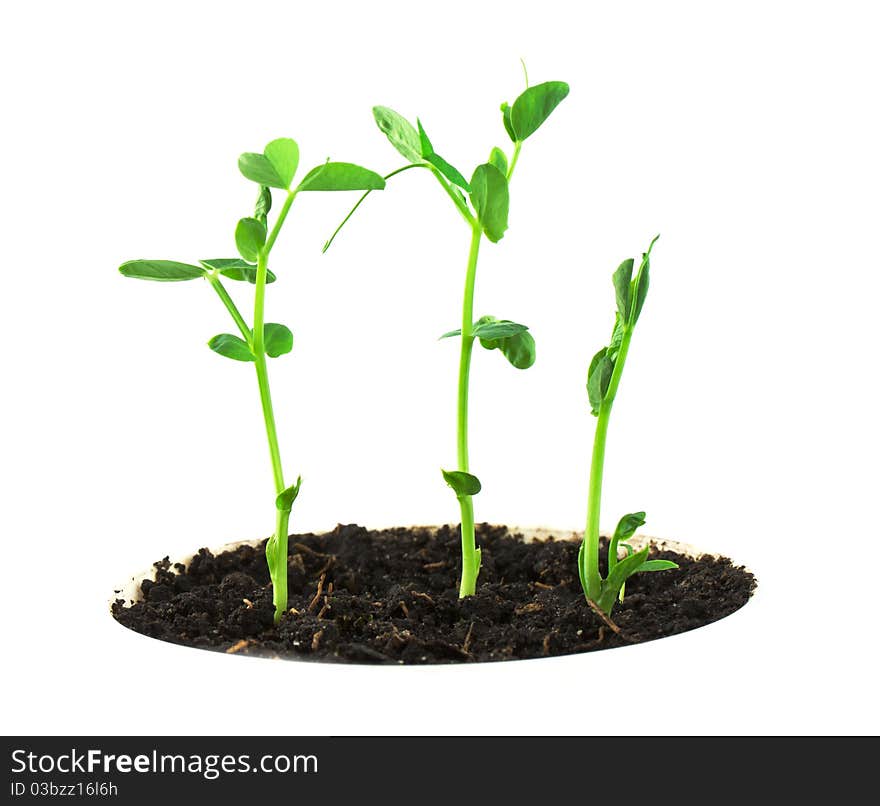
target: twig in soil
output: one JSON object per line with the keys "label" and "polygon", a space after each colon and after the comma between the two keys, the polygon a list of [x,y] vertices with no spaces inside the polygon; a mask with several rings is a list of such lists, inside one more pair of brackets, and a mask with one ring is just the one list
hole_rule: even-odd
{"label": "twig in soil", "polygon": [[313,549],[307,545],[303,543],[294,543],[293,547],[299,550],[307,553],[313,556],[325,558],[330,557],[335,557],[335,555],[330,554],[317,551]]}
{"label": "twig in soil", "polygon": [[405,618],[409,618],[409,611],[406,605],[403,601],[399,601],[398,605],[400,609],[403,613]]}
{"label": "twig in soil", "polygon": [[552,631],[544,637],[542,644],[543,648],[543,654],[546,656],[550,654],[550,644],[552,636],[556,633]]}
{"label": "twig in soil", "polygon": [[410,593],[413,597],[417,597],[426,601],[432,605],[436,605],[434,601],[428,594],[420,592],[414,591],[410,591]]}
{"label": "twig in soil", "polygon": [[308,606],[307,610],[310,612],[316,607],[320,600],[322,594],[324,581],[325,581],[325,574],[322,573],[318,581],[317,586],[317,591],[314,597]]}
{"label": "twig in soil", "polygon": [[242,601],[246,606],[246,610],[247,608],[249,610],[253,608],[253,602],[247,598],[243,598]]}
{"label": "twig in soil", "polygon": [[423,570],[434,570],[442,568],[446,565],[445,561],[439,561],[435,562],[428,563],[423,565]]}
{"label": "twig in soil", "polygon": [[313,634],[311,646],[311,650],[314,652],[318,650],[321,638],[323,634],[324,630],[320,630]]}
{"label": "twig in soil", "polygon": [[249,641],[242,639],[237,642],[228,648],[227,647],[226,654],[235,654],[249,645]]}
{"label": "twig in soil", "polygon": [[611,620],[609,616],[602,611],[595,602],[594,602],[588,598],[586,600],[593,611],[614,633],[624,639],[625,637],[619,627]]}
{"label": "twig in soil", "polygon": [[[323,618],[326,612],[330,610],[331,608],[329,601],[329,595],[323,596],[324,604],[322,608],[317,615],[317,619],[319,620]],[[328,589],[328,594],[331,592],[332,586],[332,582]]]}
{"label": "twig in soil", "polygon": [[536,581],[532,583],[533,587],[543,590],[552,590],[554,586]]}
{"label": "twig in soil", "polygon": [[473,620],[470,625],[462,646],[462,651],[466,654],[470,654],[469,649],[475,622]]}

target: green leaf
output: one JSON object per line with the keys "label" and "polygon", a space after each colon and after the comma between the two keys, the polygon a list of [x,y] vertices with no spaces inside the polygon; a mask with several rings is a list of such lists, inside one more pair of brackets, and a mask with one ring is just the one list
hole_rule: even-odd
{"label": "green leaf", "polygon": [[246,178],[263,186],[273,187],[288,190],[298,165],[299,157],[299,151],[296,142],[289,138],[279,138],[269,143],[262,154],[250,152],[240,155],[238,164],[240,171]]}
{"label": "green leaf", "polygon": [[237,336],[229,334],[221,334],[213,337],[208,343],[208,346],[217,353],[223,356],[234,360],[246,362],[254,362],[255,358],[246,342]]}
{"label": "green leaf", "polygon": [[495,166],[500,172],[506,176],[508,171],[508,161],[505,152],[499,148],[495,147],[490,151],[489,163]]}
{"label": "green leaf", "polygon": [[267,221],[267,216],[271,209],[272,203],[272,198],[271,191],[268,186],[261,186],[255,207],[254,217],[266,225]]}
{"label": "green leaf", "polygon": [[445,333],[438,338],[442,339],[459,336],[462,334],[460,329],[455,330],[451,331]]}
{"label": "green leaf", "polygon": [[638,567],[633,573],[650,572],[678,569],[679,567],[677,563],[666,560],[647,560]]}
{"label": "green leaf", "polygon": [[529,329],[527,326],[513,322],[509,320],[498,320],[493,317],[486,316],[480,318],[474,326],[472,336],[487,340],[499,339],[516,335]]}
{"label": "green leaf", "polygon": [[444,478],[447,483],[455,492],[458,497],[474,495],[478,494],[481,489],[481,483],[477,477],[469,473],[462,471],[451,471],[441,470]]}
{"label": "green leaf", "polygon": [[235,234],[236,245],[242,257],[251,263],[256,263],[259,253],[266,241],[267,231],[264,223],[254,218],[241,218],[237,224]]}
{"label": "green leaf", "polygon": [[565,82],[551,81],[527,88],[516,100],[510,110],[510,121],[515,140],[523,141],[533,134],[546,120],[557,106],[569,94],[569,86]]}
{"label": "green leaf", "polygon": [[148,260],[140,259],[125,262],[119,268],[120,273],[131,278],[164,282],[174,282],[195,279],[205,275],[205,270],[199,267],[174,261],[162,260]]}
{"label": "green leaf", "polygon": [[411,163],[417,163],[422,161],[421,145],[419,134],[409,121],[392,109],[382,106],[375,106],[372,111],[375,120],[379,128],[386,136],[395,149]]}
{"label": "green leaf", "polygon": [[385,180],[378,174],[370,170],[354,164],[342,162],[328,162],[311,170],[304,178],[298,186],[298,191],[340,191],[363,190],[380,190],[385,188]]}
{"label": "green leaf", "polygon": [[615,363],[607,356],[607,348],[602,348],[592,359],[588,372],[587,391],[593,415],[598,415],[600,406],[606,395]]}
{"label": "green leaf", "polygon": [[509,194],[507,178],[496,166],[490,163],[483,163],[475,169],[471,182],[470,197],[483,230],[490,241],[496,242],[501,239],[508,226]]}
{"label": "green leaf", "polygon": [[648,291],[650,280],[649,276],[650,264],[650,255],[654,245],[660,236],[658,234],[651,242],[646,253],[643,254],[642,261],[639,271],[632,285],[633,289],[632,294],[634,301],[632,317],[632,326],[638,321]]}
{"label": "green leaf", "polygon": [[582,541],[579,548],[577,566],[578,564],[578,570],[580,582],[585,596],[587,595],[586,572],[584,561],[585,543]]}
{"label": "green leaf", "polygon": [[469,192],[470,186],[459,171],[434,151],[433,147],[419,119],[417,119],[418,131],[422,158],[432,165],[451,182]]}
{"label": "green leaf", "polygon": [[649,546],[619,561],[609,573],[602,585],[602,591],[597,604],[604,612],[609,613],[618,597],[620,589],[628,577],[637,571],[638,567],[644,563],[649,552]]}
{"label": "green leaf", "polygon": [[514,142],[516,142],[517,138],[512,125],[511,118],[511,109],[508,103],[504,101],[501,105],[502,118],[504,127],[510,138]]}
{"label": "green leaf", "polygon": [[281,187],[288,190],[297,170],[299,160],[299,151],[297,143],[289,138],[279,138],[270,142],[264,149],[264,153],[283,183]]}
{"label": "green leaf", "polygon": [[646,523],[645,517],[646,513],[643,511],[632,513],[625,515],[621,518],[616,528],[613,538],[614,541],[628,540],[633,536],[637,529]]}
{"label": "green leaf", "polygon": [[272,358],[291,352],[293,345],[293,335],[289,328],[282,324],[274,323],[264,323],[264,347],[267,354]]}
{"label": "green leaf", "polygon": [[[215,269],[222,275],[230,279],[240,281],[246,281],[252,284],[256,284],[256,275],[257,269],[256,265],[247,262],[239,258],[228,258],[226,259],[203,259],[199,261],[203,266],[209,269]],[[271,271],[267,269],[267,283],[271,283],[276,280],[276,276]]]}
{"label": "green leaf", "polygon": [[291,508],[299,493],[302,482],[302,476],[297,478],[296,483],[288,487],[276,496],[276,508],[283,512],[290,512]]}
{"label": "green leaf", "polygon": [[630,315],[631,301],[631,288],[632,274],[634,266],[634,260],[630,258],[622,262],[613,274],[613,282],[615,290],[618,314],[622,322],[628,323]]}

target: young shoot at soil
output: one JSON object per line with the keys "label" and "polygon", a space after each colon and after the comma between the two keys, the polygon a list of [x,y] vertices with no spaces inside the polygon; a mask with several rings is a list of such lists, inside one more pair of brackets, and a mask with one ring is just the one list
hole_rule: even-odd
{"label": "young shoot at soil", "polygon": [[[286,325],[264,321],[266,286],[277,278],[268,268],[270,254],[298,193],[321,191],[371,191],[385,188],[385,180],[377,173],[350,163],[327,161],[307,173],[296,186],[292,184],[300,161],[298,144],[288,137],[269,142],[262,153],[242,153],[238,163],[241,175],[260,186],[253,216],[240,219],[235,228],[235,242],[240,257],[199,260],[197,265],[168,260],[132,260],[122,264],[118,270],[127,277],[164,282],[186,281],[201,278],[213,289],[228,312],[240,335],[225,333],[214,336],[207,344],[212,350],[225,358],[254,364],[268,443],[275,493],[275,530],[266,547],[266,558],[272,583],[276,623],[287,608],[287,585],[288,527],[292,506],[300,491],[301,477],[292,485],[286,485],[283,471],[268,377],[267,357],[275,358],[293,350],[293,334]],[[222,278],[254,284],[253,325],[249,326],[224,284]],[[273,204],[272,189],[283,192],[283,202],[273,226],[269,229],[269,214]]]}
{"label": "young shoot at soil", "polygon": [[[588,371],[587,390],[592,413],[597,419],[590,473],[586,528],[578,557],[579,577],[587,600],[593,608],[609,616],[617,600],[623,601],[626,580],[635,573],[678,568],[677,564],[667,560],[648,560],[649,546],[636,552],[628,541],[645,521],[645,512],[630,513],[622,517],[609,543],[607,576],[603,579],[599,567],[599,521],[605,450],[610,414],[618,389],[634,329],[642,310],[649,286],[650,254],[658,235],[649,246],[634,277],[634,259],[626,259],[613,274],[617,308],[610,344],[595,353]],[[618,552],[622,548],[627,556],[619,561]]]}
{"label": "young shoot at soil", "polygon": [[[457,407],[457,467],[453,470],[442,470],[443,477],[458,499],[461,518],[461,573],[459,596],[463,598],[474,594],[481,563],[481,550],[476,546],[473,498],[481,489],[481,481],[470,469],[468,426],[470,368],[474,344],[478,338],[484,349],[498,351],[517,369],[528,369],[535,362],[535,342],[526,325],[489,315],[474,319],[474,297],[477,265],[482,238],[496,244],[508,229],[509,187],[524,141],[535,133],[569,92],[568,84],[557,80],[529,86],[526,74],[526,90],[512,103],[501,104],[502,124],[512,143],[511,155],[498,147],[492,147],[487,161],[476,166],[469,179],[437,153],[420,119],[413,125],[394,110],[383,106],[374,107],[373,114],[378,127],[408,163],[386,175],[387,179],[412,168],[424,168],[433,175],[463,219],[470,233],[461,316],[461,327],[444,334],[441,338],[460,337]],[[328,248],[342,227],[366,197],[365,193],[323,248]]]}

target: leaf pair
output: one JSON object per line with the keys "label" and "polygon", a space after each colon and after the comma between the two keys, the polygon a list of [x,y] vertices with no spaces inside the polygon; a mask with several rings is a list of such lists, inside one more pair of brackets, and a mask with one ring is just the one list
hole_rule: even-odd
{"label": "leaf pair", "polygon": [[511,140],[515,142],[522,142],[536,132],[558,105],[569,94],[569,86],[566,82],[550,81],[527,88],[514,102],[512,106],[504,102],[501,106],[503,124]]}
{"label": "leaf pair", "polygon": [[[526,369],[534,364],[536,356],[535,340],[528,331],[528,327],[508,320],[500,320],[490,316],[483,316],[473,325],[472,336],[480,339],[482,346],[489,350],[498,349],[515,368]],[[442,334],[441,339],[461,335],[461,329]]]}
{"label": "leaf pair", "polygon": [[[289,138],[279,138],[269,143],[262,153],[243,153],[239,159],[239,169],[246,178],[264,187],[276,188],[290,191],[299,162],[299,149],[297,143]],[[373,171],[351,163],[327,161],[308,172],[294,191],[336,191],[384,189],[384,179]],[[262,192],[255,218],[264,220],[272,201],[267,202]]]}
{"label": "leaf pair", "polygon": [[[214,270],[230,279],[255,283],[256,279],[256,266],[238,258],[227,258],[223,259],[208,259],[200,260],[202,267],[176,261],[162,260],[148,260],[142,259],[127,261],[120,266],[119,271],[125,276],[137,279],[165,282],[176,282],[197,279],[206,275],[206,270]],[[267,274],[267,282],[274,282],[276,278],[270,270]]]}
{"label": "leaf pair", "polygon": [[[249,344],[240,337],[230,334],[220,334],[215,336],[208,342],[208,346],[215,352],[223,356],[237,361],[252,362],[256,360]],[[293,333],[284,325],[276,323],[264,323],[264,345],[266,353],[273,358],[291,352],[293,345]]]}
{"label": "leaf pair", "polygon": [[659,236],[652,240],[647,252],[643,254],[642,261],[635,278],[633,278],[634,260],[630,259],[623,261],[613,275],[618,317],[622,328],[627,329],[633,328],[638,320],[649,288],[650,253]]}

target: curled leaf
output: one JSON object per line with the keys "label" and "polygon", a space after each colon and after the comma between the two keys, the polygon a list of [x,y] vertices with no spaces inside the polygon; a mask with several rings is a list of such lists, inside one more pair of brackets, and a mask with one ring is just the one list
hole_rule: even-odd
{"label": "curled leaf", "polygon": [[497,242],[502,238],[508,226],[509,198],[508,178],[492,163],[485,163],[476,167],[470,183],[470,197],[482,229],[491,242]]}
{"label": "curled leaf", "polygon": [[250,263],[255,263],[258,259],[259,253],[265,244],[267,235],[265,223],[254,218],[241,218],[236,226],[235,235],[236,245],[242,257]]}
{"label": "curled leaf", "polygon": [[276,508],[283,512],[289,512],[294,502],[298,496],[302,482],[302,476],[297,478],[296,483],[290,486],[277,495],[276,500]]}
{"label": "curled leaf", "polygon": [[380,130],[385,134],[389,141],[399,153],[412,163],[422,162],[421,144],[419,134],[409,121],[392,109],[382,106],[375,106],[372,111],[376,123]]}
{"label": "curled leaf", "polygon": [[481,490],[481,483],[477,477],[469,473],[462,471],[451,471],[441,470],[443,476],[446,482],[454,491],[458,497],[474,495],[478,494]]}
{"label": "curled leaf", "polygon": [[293,335],[289,328],[282,324],[274,323],[264,323],[264,347],[267,354],[272,358],[291,352],[293,345]]}

